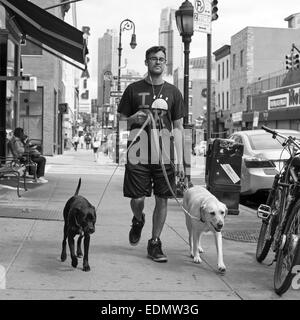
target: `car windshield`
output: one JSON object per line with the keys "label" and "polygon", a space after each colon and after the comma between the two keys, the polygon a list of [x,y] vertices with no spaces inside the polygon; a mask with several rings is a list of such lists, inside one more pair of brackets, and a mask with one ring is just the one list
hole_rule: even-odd
{"label": "car windshield", "polygon": [[[281,145],[277,140],[272,138],[271,134],[265,133],[261,133],[263,134],[250,135],[248,136],[251,147],[254,150],[277,149],[282,149]],[[297,140],[300,140],[300,132],[296,134],[293,133],[293,136],[295,136]],[[283,133],[283,134],[288,136],[290,134],[288,133]]]}

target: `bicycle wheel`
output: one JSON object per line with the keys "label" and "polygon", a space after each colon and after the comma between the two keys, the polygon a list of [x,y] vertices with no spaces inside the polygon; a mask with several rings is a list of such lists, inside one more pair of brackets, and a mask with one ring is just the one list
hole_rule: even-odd
{"label": "bicycle wheel", "polygon": [[262,223],[258,239],[256,250],[256,260],[261,263],[266,257],[267,256],[273,241],[276,228],[278,224],[278,212],[280,204],[280,192],[277,188],[274,195],[271,200],[272,201],[266,201],[270,203],[270,205],[272,214],[270,215],[268,219],[262,221]]}
{"label": "bicycle wheel", "polygon": [[276,264],[275,268],[274,279],[274,287],[275,291],[279,296],[286,292],[289,288],[291,284],[293,278],[292,269],[294,265],[300,265],[300,243],[299,239],[300,235],[300,200],[298,200],[292,209],[286,225],[285,230],[283,234],[283,240],[285,237],[285,242],[283,246],[279,250]]}

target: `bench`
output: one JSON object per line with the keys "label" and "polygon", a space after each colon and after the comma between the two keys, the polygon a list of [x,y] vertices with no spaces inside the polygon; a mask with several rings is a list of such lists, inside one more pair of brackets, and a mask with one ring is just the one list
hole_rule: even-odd
{"label": "bench", "polygon": [[21,197],[20,192],[20,180],[22,176],[24,180],[24,187],[25,191],[27,191],[26,182],[26,177],[25,170],[26,172],[25,166],[18,161],[15,160],[14,157],[0,157],[0,177],[8,177],[13,176],[17,177],[17,193],[19,197]]}
{"label": "bench", "polygon": [[27,191],[26,182],[26,178],[31,174],[33,175],[33,179],[36,180],[36,174],[37,164],[32,161],[29,153],[25,153],[21,160],[13,155],[13,152],[10,140],[7,140],[6,147],[7,153],[7,157],[0,157],[0,177],[10,177],[12,176],[17,178],[17,193],[19,197],[21,197],[20,192],[20,179],[23,178],[25,191]]}

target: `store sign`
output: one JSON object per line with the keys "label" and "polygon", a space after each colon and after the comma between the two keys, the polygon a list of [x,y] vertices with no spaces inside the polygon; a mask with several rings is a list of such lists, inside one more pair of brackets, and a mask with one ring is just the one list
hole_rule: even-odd
{"label": "store sign", "polygon": [[292,107],[300,106],[300,87],[296,88],[293,88],[289,90],[289,106]]}
{"label": "store sign", "polygon": [[284,94],[268,97],[268,109],[270,110],[279,108],[288,107],[289,98],[289,94],[287,93],[285,94]]}
{"label": "store sign", "polygon": [[233,122],[238,122],[242,121],[242,112],[237,112],[232,114],[232,118]]}
{"label": "store sign", "polygon": [[290,107],[299,107],[300,105],[300,87],[296,87],[298,88],[291,88],[288,93],[272,96],[268,97],[268,109],[274,109]]}

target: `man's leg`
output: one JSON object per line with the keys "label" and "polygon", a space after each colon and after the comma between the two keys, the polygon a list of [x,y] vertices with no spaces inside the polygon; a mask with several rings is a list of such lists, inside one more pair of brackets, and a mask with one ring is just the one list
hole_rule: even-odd
{"label": "man's leg", "polygon": [[144,205],[145,197],[140,197],[142,198],[135,199],[131,199],[130,206],[131,204],[131,209],[135,217],[138,221],[141,221],[142,219],[143,209],[144,211]]}
{"label": "man's leg", "polygon": [[131,229],[129,233],[129,240],[130,244],[134,246],[137,245],[140,239],[143,226],[144,226],[145,220],[145,216],[143,212],[144,207],[144,203],[145,197],[140,197],[142,198],[134,199],[132,197],[130,204],[131,204],[131,208],[134,216],[132,220],[132,224]]}
{"label": "man's leg", "polygon": [[148,242],[147,253],[148,251],[148,257],[157,262],[167,262],[167,256],[163,253],[162,248],[162,244],[160,238],[161,233],[164,226],[167,214],[167,198],[161,198],[157,196],[155,196],[156,203],[153,215],[152,237]]}
{"label": "man's leg", "polygon": [[157,196],[155,196],[156,203],[155,208],[153,214],[153,218],[152,235],[152,239],[156,239],[160,237],[163,228],[166,220],[167,214],[167,205],[168,199],[166,198],[161,198]]}

